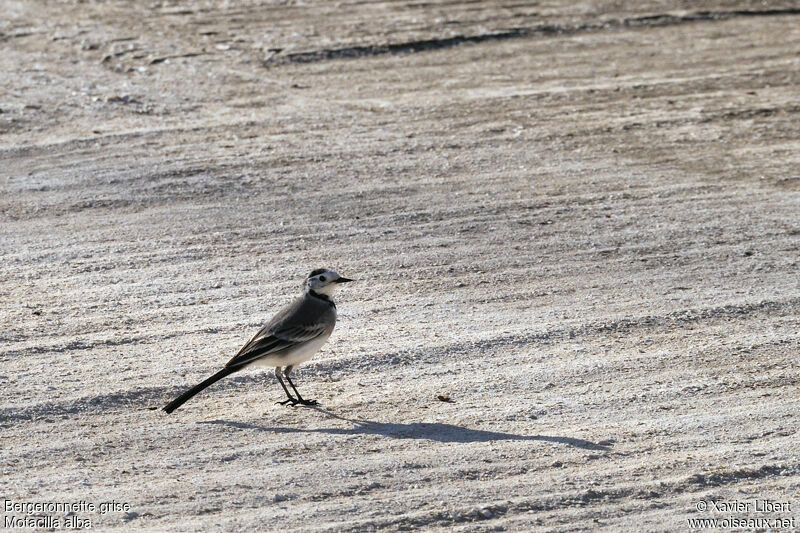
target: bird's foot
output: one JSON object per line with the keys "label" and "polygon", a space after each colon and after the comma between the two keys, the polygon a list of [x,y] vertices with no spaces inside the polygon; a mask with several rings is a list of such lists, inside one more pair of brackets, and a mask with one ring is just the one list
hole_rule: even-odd
{"label": "bird's foot", "polygon": [[318,405],[318,401],[316,400],[307,400],[302,399],[298,400],[298,404],[299,403],[306,406],[314,406]]}
{"label": "bird's foot", "polygon": [[299,403],[300,403],[297,399],[293,398],[288,398],[287,400],[281,401],[276,402],[276,404],[285,405],[290,404],[291,406],[295,406]]}

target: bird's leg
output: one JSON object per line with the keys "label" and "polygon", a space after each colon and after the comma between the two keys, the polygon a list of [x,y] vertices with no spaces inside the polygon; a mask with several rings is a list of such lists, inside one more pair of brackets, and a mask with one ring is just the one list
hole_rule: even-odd
{"label": "bird's leg", "polygon": [[284,375],[295,393],[297,397],[298,402],[303,405],[318,405],[318,402],[315,400],[304,400],[300,395],[292,381],[289,375],[293,368],[291,365],[284,368]]}
{"label": "bird's leg", "polygon": [[[281,377],[281,368],[276,366],[275,371],[275,375],[282,387],[286,394],[288,398],[287,400],[275,402],[279,404],[284,405],[291,403],[292,407],[298,403],[298,400],[292,396],[283,381]],[[287,374],[287,380],[289,379]]]}

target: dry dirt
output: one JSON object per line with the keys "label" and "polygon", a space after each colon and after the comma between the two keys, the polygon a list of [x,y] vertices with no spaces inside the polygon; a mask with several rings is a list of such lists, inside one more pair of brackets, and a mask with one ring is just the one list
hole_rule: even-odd
{"label": "dry dirt", "polygon": [[[69,517],[107,531],[350,531],[399,530],[464,531],[687,530],[690,518],[784,518],[800,529],[799,395],[800,391],[800,6],[795,2],[675,1],[623,2],[102,2],[1,0],[0,5],[0,485],[4,519],[27,516],[10,506],[28,502],[117,503],[128,506],[55,513],[61,531]],[[248,370],[222,381],[168,417],[159,407],[222,366],[274,311],[298,293],[304,275],[322,265],[359,279],[338,294],[339,325],[323,351],[296,374],[299,389],[322,404],[319,409],[275,406],[284,394],[271,375]],[[760,499],[789,505],[777,513],[717,512],[712,505]]]}

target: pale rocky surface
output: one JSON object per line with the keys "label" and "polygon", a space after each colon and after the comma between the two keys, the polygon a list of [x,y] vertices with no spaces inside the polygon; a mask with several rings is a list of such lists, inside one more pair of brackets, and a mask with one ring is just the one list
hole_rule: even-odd
{"label": "pale rocky surface", "polygon": [[[396,530],[466,531],[687,530],[687,518],[739,516],[697,512],[696,502],[765,499],[793,503],[792,511],[769,516],[800,519],[798,394],[800,390],[800,9],[795,2],[684,2],[663,0],[622,7],[623,2],[225,2],[0,2],[0,405],[0,498],[20,502],[125,502],[128,512],[77,513],[103,531],[351,531]],[[281,407],[282,390],[270,375],[247,370],[218,383],[169,416],[158,410],[170,399],[221,367],[276,309],[293,298],[310,269],[326,265],[360,280],[338,294],[339,325],[323,351],[296,374],[300,392],[321,402],[320,409]]]}

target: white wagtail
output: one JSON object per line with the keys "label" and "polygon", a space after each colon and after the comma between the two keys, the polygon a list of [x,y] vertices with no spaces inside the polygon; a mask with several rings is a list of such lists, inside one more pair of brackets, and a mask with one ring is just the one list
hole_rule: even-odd
{"label": "white wagtail", "polygon": [[[223,369],[187,391],[164,407],[164,411],[171,413],[196,394],[220,379],[251,365],[275,367],[275,375],[289,399],[277,403],[296,405],[317,405],[317,400],[303,400],[289,376],[295,366],[308,360],[321,348],[333,331],[337,319],[336,307],[331,296],[338,283],[354,281],[339,275],[336,271],[328,269],[315,269],[304,282],[304,294],[276,314],[226,365]],[[282,375],[295,392],[296,398],[291,395],[284,382]]]}

